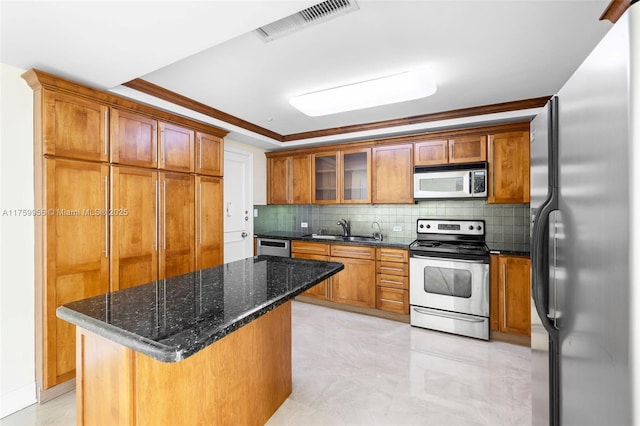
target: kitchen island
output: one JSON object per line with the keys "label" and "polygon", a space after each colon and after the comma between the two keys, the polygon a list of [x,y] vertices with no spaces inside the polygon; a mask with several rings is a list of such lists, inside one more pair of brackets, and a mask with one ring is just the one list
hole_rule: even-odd
{"label": "kitchen island", "polygon": [[173,424],[264,424],[291,393],[291,299],[344,268],[341,263],[263,256],[239,261],[67,304],[57,309],[58,317],[77,326],[76,359],[77,424],[141,425]]}

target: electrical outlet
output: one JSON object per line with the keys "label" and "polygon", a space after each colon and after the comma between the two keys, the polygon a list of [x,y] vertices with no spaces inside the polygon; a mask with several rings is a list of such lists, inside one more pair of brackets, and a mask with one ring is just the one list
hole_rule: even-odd
{"label": "electrical outlet", "polygon": [[402,230],[402,226],[395,225],[397,226],[393,226],[393,232],[401,232]]}
{"label": "electrical outlet", "polygon": [[258,217],[258,209],[254,209],[253,212],[253,214],[254,218]]}
{"label": "electrical outlet", "polygon": [[308,223],[306,222],[301,222],[301,228],[308,228]]}

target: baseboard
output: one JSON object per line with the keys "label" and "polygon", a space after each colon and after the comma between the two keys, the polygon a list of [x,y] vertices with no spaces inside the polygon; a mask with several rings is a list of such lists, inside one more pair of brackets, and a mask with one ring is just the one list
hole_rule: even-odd
{"label": "baseboard", "polygon": [[3,394],[0,400],[0,418],[3,418],[36,403],[36,384],[34,382],[7,394]]}
{"label": "baseboard", "polygon": [[76,382],[75,378],[74,378],[67,381],[46,390],[38,390],[37,395],[37,403],[42,404],[57,397],[62,395],[75,389]]}
{"label": "baseboard", "polygon": [[323,300],[312,297],[300,295],[295,298],[295,300],[302,302],[318,305],[340,310],[388,319],[406,323],[410,323],[410,316],[408,315],[393,313],[371,308],[353,306],[340,303]]}

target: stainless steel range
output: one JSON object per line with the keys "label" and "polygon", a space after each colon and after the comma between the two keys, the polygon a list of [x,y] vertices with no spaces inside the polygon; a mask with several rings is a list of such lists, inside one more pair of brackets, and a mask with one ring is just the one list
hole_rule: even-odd
{"label": "stainless steel range", "polygon": [[489,335],[489,251],[485,243],[485,223],[481,220],[418,219],[417,224],[417,239],[410,245],[410,283],[411,325],[446,332],[487,340]]}

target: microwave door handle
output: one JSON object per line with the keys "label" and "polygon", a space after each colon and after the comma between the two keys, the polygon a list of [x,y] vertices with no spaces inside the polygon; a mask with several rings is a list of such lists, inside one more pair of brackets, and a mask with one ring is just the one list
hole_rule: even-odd
{"label": "microwave door handle", "polygon": [[469,195],[473,195],[473,172],[469,170],[468,175],[469,194]]}

